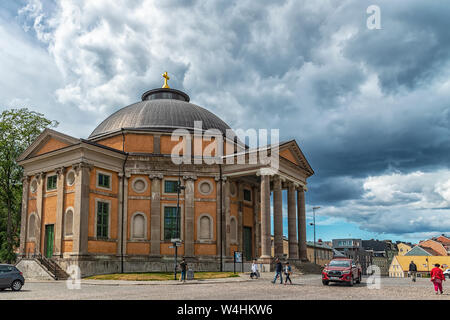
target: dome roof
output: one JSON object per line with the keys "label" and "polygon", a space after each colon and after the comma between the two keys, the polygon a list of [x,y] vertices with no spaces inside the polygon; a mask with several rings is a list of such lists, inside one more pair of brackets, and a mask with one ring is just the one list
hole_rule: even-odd
{"label": "dome roof", "polygon": [[90,135],[89,139],[124,129],[171,131],[178,128],[192,130],[194,129],[194,121],[202,121],[203,130],[212,129],[217,129],[226,135],[226,130],[231,128],[225,122],[209,111],[199,106],[189,103],[189,96],[183,92],[178,90],[161,88],[148,91],[142,95],[142,101],[130,105],[119,110],[104,120]]}

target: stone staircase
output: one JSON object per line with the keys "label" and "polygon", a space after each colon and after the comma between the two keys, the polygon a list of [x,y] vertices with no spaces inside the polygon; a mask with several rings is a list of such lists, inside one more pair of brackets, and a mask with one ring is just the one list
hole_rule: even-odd
{"label": "stone staircase", "polygon": [[26,277],[29,277],[33,279],[43,279],[47,278],[57,280],[65,280],[69,278],[69,276],[54,260],[46,258],[39,253],[24,257],[15,265],[21,271],[22,271]]}

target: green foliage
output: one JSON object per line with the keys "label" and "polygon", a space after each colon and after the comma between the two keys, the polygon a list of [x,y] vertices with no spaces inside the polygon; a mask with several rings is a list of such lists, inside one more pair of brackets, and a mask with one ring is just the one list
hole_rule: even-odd
{"label": "green foliage", "polygon": [[40,134],[46,127],[56,127],[58,122],[46,119],[43,114],[23,108],[3,111],[0,116],[0,262],[5,262],[12,263],[15,259],[14,251],[19,245],[19,239],[21,212],[22,182],[23,170],[15,161]]}

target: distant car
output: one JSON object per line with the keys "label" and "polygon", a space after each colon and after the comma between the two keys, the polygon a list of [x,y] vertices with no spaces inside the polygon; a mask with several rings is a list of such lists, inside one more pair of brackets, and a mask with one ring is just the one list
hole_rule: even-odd
{"label": "distant car", "polygon": [[355,283],[361,283],[362,271],[361,267],[357,266],[352,259],[341,258],[337,258],[330,261],[330,263],[326,265],[322,272],[322,284],[327,285],[331,282],[336,282],[345,283],[351,286]]}
{"label": "distant car", "polygon": [[0,291],[2,291],[8,288],[11,288],[11,290],[16,291],[20,291],[25,282],[22,272],[19,271],[15,266],[6,264],[0,264]]}
{"label": "distant car", "polygon": [[450,278],[450,268],[448,268],[442,273],[444,273],[444,277],[446,277]]}

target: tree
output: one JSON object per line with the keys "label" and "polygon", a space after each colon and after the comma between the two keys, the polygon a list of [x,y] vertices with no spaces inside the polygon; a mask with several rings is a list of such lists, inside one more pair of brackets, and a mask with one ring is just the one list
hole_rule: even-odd
{"label": "tree", "polygon": [[58,126],[58,122],[46,119],[43,114],[28,110],[27,108],[4,110],[0,116],[0,260],[9,263],[13,262],[15,259],[14,249],[18,247],[19,241],[21,211],[22,183],[23,169],[15,161],[25,150],[40,134],[45,128]]}

